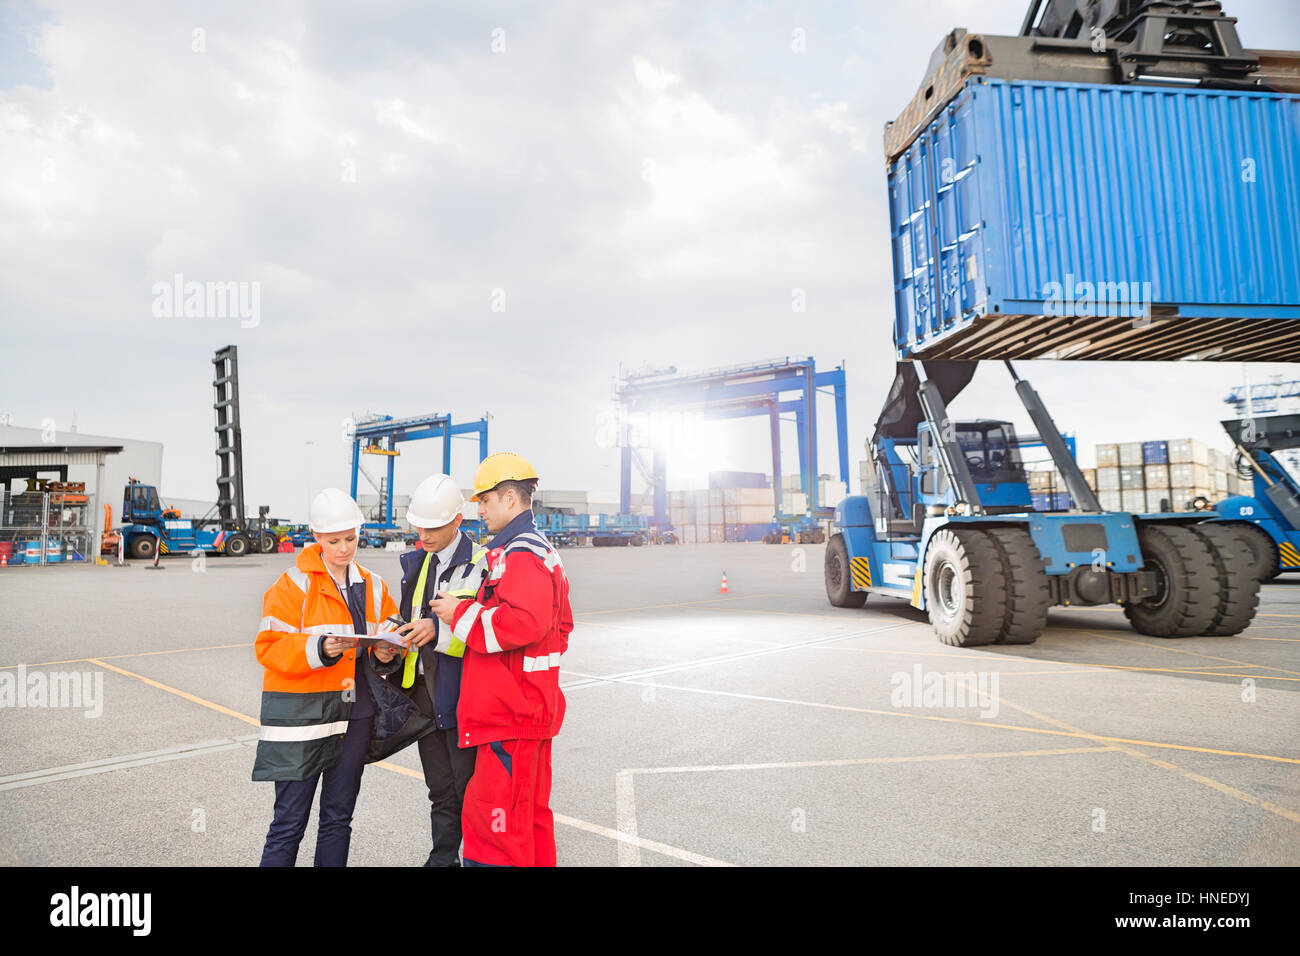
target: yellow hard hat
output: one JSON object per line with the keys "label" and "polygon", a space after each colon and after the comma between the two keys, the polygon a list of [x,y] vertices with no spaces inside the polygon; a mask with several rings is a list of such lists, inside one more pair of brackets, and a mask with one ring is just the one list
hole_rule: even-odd
{"label": "yellow hard hat", "polygon": [[469,500],[478,501],[483,493],[491,490],[504,481],[534,479],[539,478],[530,463],[520,455],[508,452],[500,452],[490,455],[481,462],[474,477],[473,492]]}

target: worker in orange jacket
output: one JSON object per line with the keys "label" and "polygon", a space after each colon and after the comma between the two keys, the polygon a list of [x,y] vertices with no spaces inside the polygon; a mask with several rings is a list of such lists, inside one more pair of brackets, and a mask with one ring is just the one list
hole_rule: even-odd
{"label": "worker in orange jacket", "polygon": [[517,454],[497,453],[483,460],[475,476],[473,500],[479,503],[479,515],[494,536],[488,544],[487,573],[474,600],[440,594],[429,606],[466,646],[457,718],[460,748],[476,748],[474,771],[464,797],[462,820],[465,865],[555,866],[556,856],[553,815],[549,805],[551,785],[551,741],[562,725],[566,702],[559,686],[559,664],[573,626],[568,580],[557,553],[534,523],[530,500],[539,480],[531,465]]}
{"label": "worker in orange jacket", "polygon": [[262,621],[255,647],[257,659],[265,668],[261,708],[261,729],[252,779],[275,781],[275,806],[260,865],[294,866],[319,781],[323,780],[315,858],[316,866],[346,866],[352,818],[376,710],[366,673],[367,652],[358,652],[355,635],[369,635],[398,610],[382,578],[353,562],[362,516],[353,498],[332,487],[315,496],[309,513],[314,540],[298,555],[296,566],[283,572],[264,597]]}

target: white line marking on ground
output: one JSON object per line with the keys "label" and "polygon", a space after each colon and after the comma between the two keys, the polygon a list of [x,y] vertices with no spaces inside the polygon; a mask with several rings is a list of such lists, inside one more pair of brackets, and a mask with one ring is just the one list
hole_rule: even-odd
{"label": "white line marking on ground", "polygon": [[630,769],[619,771],[619,775],[669,774],[707,772],[720,772],[850,766],[880,764],[1036,756],[1047,756],[1110,752],[1119,752],[1121,748],[1113,746],[1086,747],[994,752],[979,752],[837,759],[832,760],[760,763],[748,764],[685,766]]}
{"label": "white line marking on ground", "polygon": [[256,742],[259,735],[253,734],[186,745],[155,751],[146,752],[57,767],[0,777],[0,791],[8,790],[101,773],[198,756],[239,748]]}
{"label": "white line marking on ground", "polygon": [[669,664],[606,676],[582,680],[566,685],[564,689],[568,690],[610,682],[621,682],[673,672],[783,652],[819,644],[849,639],[901,628],[904,624],[894,624],[878,628],[783,644],[758,650],[740,652],[673,664]]}
{"label": "white line marking on ground", "polygon": [[619,831],[555,813],[553,817],[556,822],[625,843],[630,843],[640,848],[666,856],[703,866],[731,867],[736,865],[657,842],[630,836]]}
{"label": "white line marking on ground", "polygon": [[[618,831],[634,838],[637,837],[636,811],[633,779],[630,771],[621,771],[615,775],[615,792],[616,824]],[[641,865],[640,849],[635,843],[620,841],[618,845],[618,863],[620,867]]]}

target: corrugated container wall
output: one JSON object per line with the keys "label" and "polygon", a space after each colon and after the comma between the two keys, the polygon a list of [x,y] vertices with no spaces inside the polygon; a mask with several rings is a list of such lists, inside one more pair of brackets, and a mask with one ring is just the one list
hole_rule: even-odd
{"label": "corrugated container wall", "polygon": [[[1300,221],[1293,209],[1300,187],[1300,95],[1146,86],[1026,82],[973,77],[888,171],[896,297],[895,340],[898,357],[1171,359],[1190,356],[1295,360],[1300,354],[1295,337],[1284,343],[1278,333],[1300,325]],[[1217,318],[1242,318],[1229,331]]]}
{"label": "corrugated container wall", "polygon": [[1168,464],[1168,443],[1164,441],[1145,441],[1143,445],[1143,455],[1144,463],[1148,465]]}

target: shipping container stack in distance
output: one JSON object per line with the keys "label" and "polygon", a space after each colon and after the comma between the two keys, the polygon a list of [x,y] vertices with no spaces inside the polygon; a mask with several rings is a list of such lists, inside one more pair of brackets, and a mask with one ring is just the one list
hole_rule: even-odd
{"label": "shipping container stack in distance", "polygon": [[[743,473],[729,472],[712,476],[711,485],[722,480],[733,486],[669,492],[668,512],[670,524],[677,530],[679,540],[686,543],[763,541],[772,534],[775,517],[775,499],[768,476],[762,473]],[[785,476],[782,486],[782,511],[786,514],[802,514],[808,510],[807,497],[802,491],[799,476]],[[834,507],[848,494],[844,483],[826,474],[818,476],[818,498],[825,506]]]}
{"label": "shipping container stack in distance", "polygon": [[[1097,468],[1082,469],[1087,484],[1097,495],[1102,510],[1141,513],[1200,510],[1194,502],[1213,502],[1227,495],[1238,494],[1247,485],[1232,468],[1231,455],[1193,439],[1179,439],[1100,444],[1096,445]],[[1028,482],[1036,511],[1068,511],[1073,505],[1060,473],[1053,469],[1028,471]]]}
{"label": "shipping container stack in distance", "polygon": [[1154,440],[1096,445],[1096,492],[1104,510],[1146,512],[1203,510],[1210,503],[1227,495],[1239,493],[1240,480],[1232,468],[1230,455],[1198,440],[1188,438],[1173,440]]}
{"label": "shipping container stack in distance", "polygon": [[[539,488],[533,506],[538,526],[556,546],[596,545],[600,546],[639,545],[651,543],[703,543],[754,542],[768,540],[775,530],[775,500],[769,476],[761,472],[726,471],[710,473],[708,489],[668,491],[668,524],[665,529],[654,526],[652,496],[647,494],[644,501],[633,500],[630,514],[619,514],[612,504],[608,513],[590,501],[588,492]],[[782,486],[782,512],[801,515],[808,510],[807,496],[802,492],[798,475],[786,476]],[[818,499],[833,508],[848,492],[843,482],[824,474],[818,477]]]}

